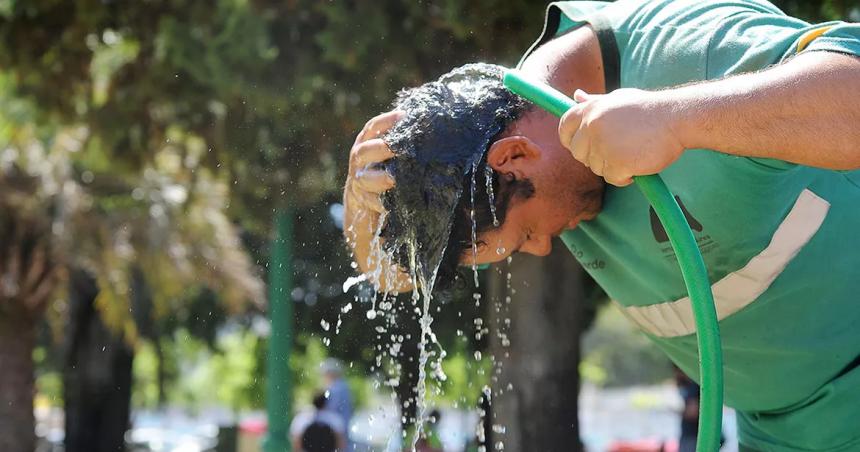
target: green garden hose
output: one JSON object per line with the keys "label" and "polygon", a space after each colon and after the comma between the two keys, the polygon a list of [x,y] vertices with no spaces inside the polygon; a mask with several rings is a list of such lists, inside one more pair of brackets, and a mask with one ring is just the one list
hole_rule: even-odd
{"label": "green garden hose", "polygon": [[[659,175],[634,176],[635,183],[652,206],[665,229],[676,255],[692,304],[698,339],[701,388],[699,426],[697,444],[697,452],[710,452],[719,450],[722,425],[723,378],[722,371],[722,351],[720,343],[719,327],[707,271],[692,232],[678,204]],[[575,105],[575,101],[545,84],[530,80],[517,70],[508,70],[504,77],[504,83],[507,88],[549,112],[559,117]]]}

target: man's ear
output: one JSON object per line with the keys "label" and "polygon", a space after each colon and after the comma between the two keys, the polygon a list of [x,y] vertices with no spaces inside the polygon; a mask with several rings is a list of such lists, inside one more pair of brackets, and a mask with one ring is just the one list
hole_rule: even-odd
{"label": "man's ear", "polygon": [[497,172],[509,173],[520,172],[514,170],[521,170],[523,164],[529,164],[541,157],[542,149],[528,137],[518,135],[502,138],[496,141],[491,145],[487,155],[487,162]]}

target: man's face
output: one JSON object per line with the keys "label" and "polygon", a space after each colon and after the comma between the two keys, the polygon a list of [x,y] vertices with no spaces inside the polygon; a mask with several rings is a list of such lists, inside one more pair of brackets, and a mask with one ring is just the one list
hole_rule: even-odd
{"label": "man's face", "polygon": [[500,227],[482,234],[478,238],[477,260],[469,250],[462,256],[461,261],[464,265],[498,262],[517,252],[523,252],[543,257],[551,252],[553,237],[559,236],[564,230],[574,228],[581,221],[594,218],[600,210],[604,181],[574,159],[558,140],[557,121],[546,115],[530,115],[517,123],[511,133],[495,142],[488,151],[488,163],[497,173],[512,175],[518,180],[529,179],[534,186],[534,194],[526,199],[516,196],[510,201],[504,222]]}
{"label": "man's face", "polygon": [[[559,236],[564,230],[572,228],[582,219],[570,205],[562,205],[551,197],[542,195],[536,187],[535,195],[526,200],[518,199],[512,201],[504,223],[498,228],[480,235],[479,239],[480,243],[477,250],[477,263],[480,264],[500,261],[517,252],[522,252],[538,256],[544,256],[550,253],[552,245],[552,238]],[[466,256],[463,263],[470,264],[474,256]]]}

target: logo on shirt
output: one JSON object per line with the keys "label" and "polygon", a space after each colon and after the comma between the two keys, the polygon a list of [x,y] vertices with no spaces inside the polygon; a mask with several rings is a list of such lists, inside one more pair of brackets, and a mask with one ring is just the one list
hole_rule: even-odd
{"label": "logo on shirt", "polygon": [[[669,242],[668,236],[653,207],[649,207],[651,228],[655,239],[658,243]],[[693,231],[699,232],[703,232],[703,226],[687,209],[678,196],[674,196],[676,201],[680,207],[686,219],[688,224]]]}
{"label": "logo on shirt", "polygon": [[[674,196],[689,226],[694,233],[695,240],[703,255],[708,253],[717,247],[717,245],[710,235],[704,233],[704,225],[697,219],[693,215],[686,207],[678,196]],[[649,208],[651,229],[656,242],[660,244],[667,243],[661,250],[665,258],[674,260],[676,257],[673,248],[668,244],[669,240],[668,236],[653,207]]]}

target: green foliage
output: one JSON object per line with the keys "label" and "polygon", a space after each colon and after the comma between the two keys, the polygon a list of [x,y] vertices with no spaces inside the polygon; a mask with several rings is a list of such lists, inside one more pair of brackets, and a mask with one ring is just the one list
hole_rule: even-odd
{"label": "green foliage", "polygon": [[667,357],[626,319],[615,306],[607,305],[600,310],[593,328],[587,333],[583,341],[583,359],[580,365],[580,373],[584,380],[600,386],[625,386],[639,384],[652,384],[663,381],[672,376],[672,367]]}
{"label": "green foliage", "polygon": [[844,20],[855,21],[860,19],[860,1],[853,0],[771,0],[775,5],[779,7],[788,14],[814,23],[835,20]]}
{"label": "green foliage", "polygon": [[48,351],[45,347],[37,347],[33,352],[33,357],[34,365],[37,370],[35,385],[37,397],[34,404],[36,407],[43,406],[61,406],[63,402],[63,390],[61,374],[53,368],[47,361],[49,360]]}
{"label": "green foliage", "polygon": [[442,384],[439,392],[435,393],[431,392],[430,405],[438,405],[443,403],[447,405],[469,409],[477,405],[479,395],[484,387],[490,385],[490,377],[493,371],[493,364],[491,358],[487,356],[481,356],[477,360],[475,352],[470,352],[465,343],[461,342],[456,348],[447,350],[448,355],[443,361],[442,365],[447,378]]}
{"label": "green foliage", "polygon": [[132,369],[133,377],[132,406],[136,407],[153,408],[158,405],[158,388],[157,375],[159,363],[157,355],[151,342],[147,341],[140,341],[137,345]]}
{"label": "green foliage", "polygon": [[[262,381],[263,369],[262,352],[264,341],[248,330],[237,329],[218,338],[214,348],[209,348],[205,342],[194,337],[184,330],[179,330],[171,337],[161,338],[166,370],[170,375],[167,390],[168,404],[196,409],[218,405],[228,407],[236,411],[262,408],[264,404],[263,394],[264,386]],[[155,348],[150,341],[142,341],[137,350],[133,370],[135,381],[133,396],[133,406],[154,408],[158,406],[158,360]]]}

